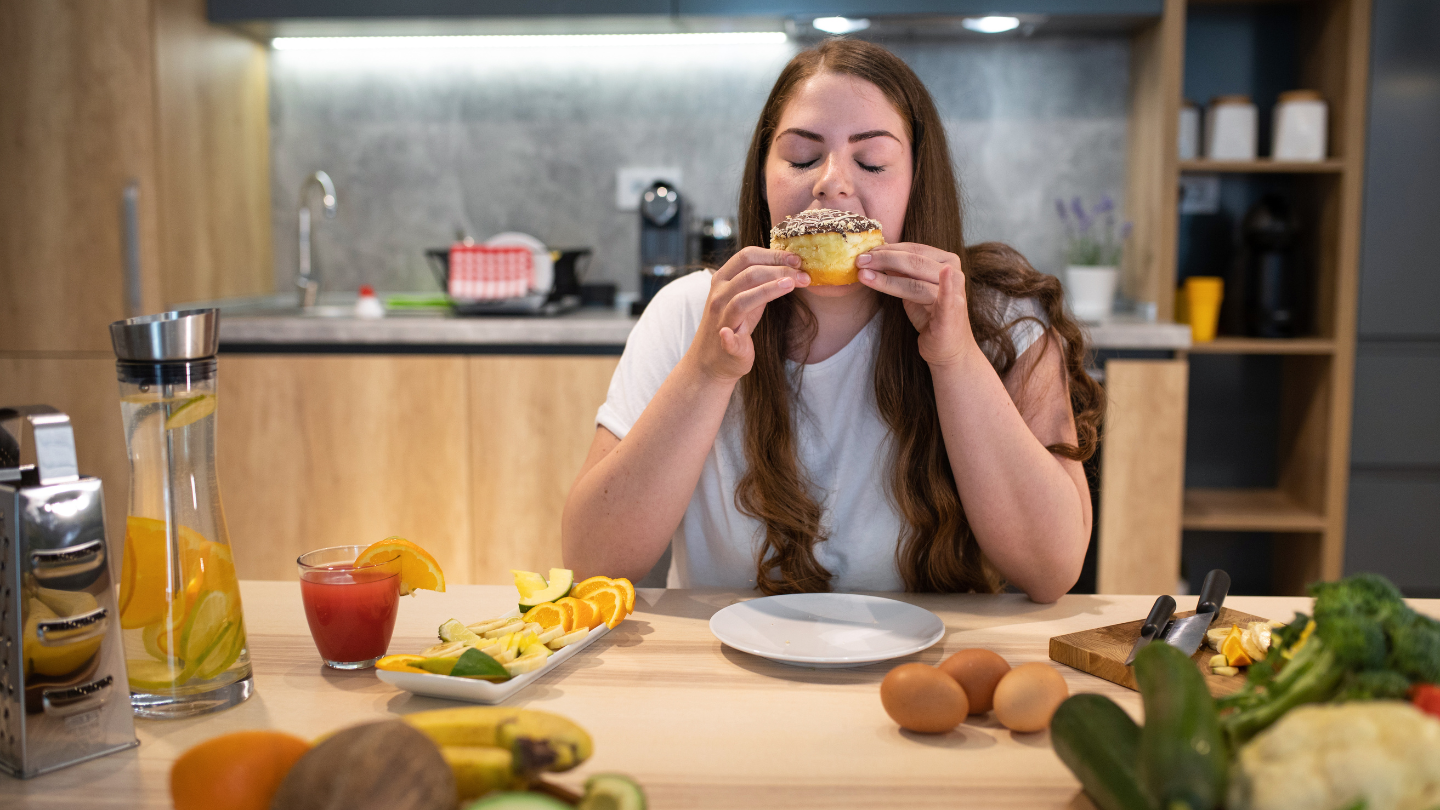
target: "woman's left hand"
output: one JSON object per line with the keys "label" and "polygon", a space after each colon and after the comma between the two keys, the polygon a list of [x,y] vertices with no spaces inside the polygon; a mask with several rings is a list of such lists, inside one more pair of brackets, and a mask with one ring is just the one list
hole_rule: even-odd
{"label": "woman's left hand", "polygon": [[958,362],[976,345],[969,322],[964,277],[959,256],[927,245],[912,243],[885,244],[857,258],[860,283],[880,292],[903,299],[905,311],[919,333],[918,348],[923,359],[932,366],[949,365]]}

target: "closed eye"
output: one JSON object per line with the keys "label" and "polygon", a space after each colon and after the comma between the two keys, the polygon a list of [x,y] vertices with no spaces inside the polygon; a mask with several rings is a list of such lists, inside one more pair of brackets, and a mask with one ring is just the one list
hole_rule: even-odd
{"label": "closed eye", "polygon": [[879,173],[884,171],[885,166],[874,166],[868,165],[858,160],[856,162],[858,166],[864,170],[871,173]]}
{"label": "closed eye", "polygon": [[807,162],[801,163],[792,161],[788,161],[793,168],[798,169],[806,169],[811,167],[818,161],[818,157]]}

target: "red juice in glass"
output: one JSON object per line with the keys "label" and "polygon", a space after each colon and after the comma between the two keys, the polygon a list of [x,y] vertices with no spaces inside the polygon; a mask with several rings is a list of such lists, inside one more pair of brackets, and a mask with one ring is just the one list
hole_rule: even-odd
{"label": "red juice in glass", "polygon": [[354,561],[364,546],[343,546],[306,553],[299,558],[302,600],[312,636],[326,665],[342,669],[357,669],[369,667],[387,651],[395,623],[398,605],[400,568],[398,557],[364,566],[355,566]]}

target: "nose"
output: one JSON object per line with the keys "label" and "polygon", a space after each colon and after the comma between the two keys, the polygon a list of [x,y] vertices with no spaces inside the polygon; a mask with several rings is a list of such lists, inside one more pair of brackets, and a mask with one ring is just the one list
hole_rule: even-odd
{"label": "nose", "polygon": [[817,201],[832,202],[849,198],[854,195],[854,185],[847,161],[842,156],[832,153],[826,157],[822,171],[812,190],[812,195]]}

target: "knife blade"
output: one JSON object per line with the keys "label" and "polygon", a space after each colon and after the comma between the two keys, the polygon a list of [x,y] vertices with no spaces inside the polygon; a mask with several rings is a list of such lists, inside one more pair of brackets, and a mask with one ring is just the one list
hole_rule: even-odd
{"label": "knife blade", "polygon": [[1230,579],[1227,573],[1219,568],[1208,573],[1202,586],[1195,615],[1175,620],[1164,636],[1165,642],[1192,656],[1199,648],[1207,631],[1221,607],[1230,587]]}
{"label": "knife blade", "polygon": [[1163,595],[1157,598],[1140,631],[1140,635],[1124,663],[1128,666],[1132,664],[1138,652],[1156,638],[1162,636],[1175,611],[1176,605],[1175,601],[1170,595]]}

